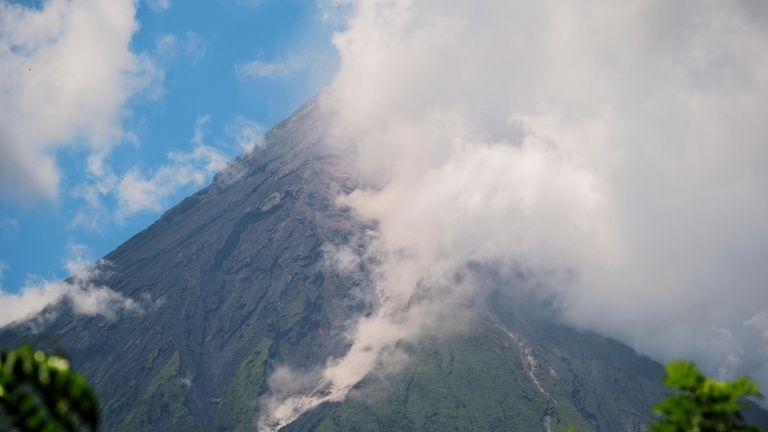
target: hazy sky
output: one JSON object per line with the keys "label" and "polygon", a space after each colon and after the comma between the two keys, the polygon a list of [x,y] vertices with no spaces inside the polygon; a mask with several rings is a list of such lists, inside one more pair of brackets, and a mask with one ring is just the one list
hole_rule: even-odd
{"label": "hazy sky", "polygon": [[69,0],[0,2],[0,137],[0,288],[12,292],[43,278],[51,281],[67,276],[66,263],[83,255],[97,259],[146,226],[180,199],[204,185],[232,157],[259,143],[262,134],[330,81],[336,62],[329,35],[334,24],[323,18],[323,10],[312,1],[192,0],[181,2],[165,0]]}

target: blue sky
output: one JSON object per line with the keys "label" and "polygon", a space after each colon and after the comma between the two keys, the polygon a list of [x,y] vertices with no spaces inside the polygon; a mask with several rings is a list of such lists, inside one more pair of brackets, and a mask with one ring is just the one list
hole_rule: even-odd
{"label": "blue sky", "polygon": [[[57,116],[65,133],[49,137],[37,137],[48,121],[40,121],[23,131],[23,120],[15,121],[10,111],[0,111],[10,136],[0,135],[4,190],[0,192],[0,287],[10,293],[42,279],[55,280],[68,276],[66,264],[72,260],[97,259],[148,225],[179,200],[207,184],[223,162],[258,144],[261,135],[331,81],[337,61],[331,41],[334,24],[325,19],[317,2],[306,0],[177,0],[148,0],[136,3],[126,0],[119,19],[131,26],[115,46],[103,46],[106,53],[114,52],[116,45],[130,66],[112,71],[118,85],[131,88],[114,98],[93,102],[95,114],[113,109],[117,114],[105,120],[106,129],[119,131],[104,139],[91,130],[88,116],[77,125],[70,112],[91,109],[80,93]],[[39,67],[50,67],[37,78],[45,84],[67,74],[67,64],[58,65],[44,49],[59,50],[56,39],[43,49],[28,40],[21,27],[9,26],[0,36],[0,66],[28,72],[0,83],[0,95],[12,102],[5,108],[17,112],[31,104],[34,113],[44,112],[51,100],[16,91],[31,81]],[[44,2],[13,2],[1,6],[0,22],[22,22],[22,17],[54,20],[71,12],[67,7],[92,11],[94,2],[51,0]],[[58,178],[47,189],[30,187],[41,174],[29,169],[24,175],[13,175],[14,155],[29,152],[40,161],[51,160]],[[81,43],[62,56],[62,63],[84,56],[96,72],[110,70],[111,55],[87,58],[96,49]],[[96,79],[78,84],[85,95],[95,92],[108,93],[114,83]],[[60,19],[62,47],[74,21]],[[30,137],[42,149],[36,155],[20,137]],[[94,29],[108,41],[117,26]],[[91,42],[95,33],[86,33]]]}

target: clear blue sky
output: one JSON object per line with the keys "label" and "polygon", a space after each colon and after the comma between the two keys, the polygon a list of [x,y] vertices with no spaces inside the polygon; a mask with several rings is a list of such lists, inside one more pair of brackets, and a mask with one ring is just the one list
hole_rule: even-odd
{"label": "clear blue sky", "polygon": [[[242,148],[289,114],[330,81],[336,66],[336,56],[330,41],[334,25],[323,19],[316,1],[304,0],[149,0],[134,3],[136,27],[123,50],[150,65],[154,75],[137,90],[117,101],[103,104],[119,110],[120,138],[110,138],[103,156],[104,172],[96,174],[88,169],[88,160],[95,152],[89,137],[79,133],[59,141],[41,139],[46,153],[58,168],[59,177],[55,192],[41,197],[25,188],[31,180],[22,176],[2,179],[11,186],[0,197],[0,288],[11,293],[39,279],[54,280],[68,276],[64,263],[77,257],[99,258],[148,225],[179,200],[208,183],[221,158],[230,158],[242,152]],[[42,82],[57,79],[58,65],[43,63],[52,56],[29,54],[16,47],[23,44],[11,36],[0,40],[0,66],[26,68],[30,76],[40,64],[52,68],[40,75]],[[13,2],[0,9],[1,19],[10,19],[12,14],[46,14],[46,8],[67,7],[64,2],[53,0],[45,2]],[[16,162],[8,155],[28,144],[12,138],[29,132],[21,131],[9,138],[0,136],[6,173]],[[0,97],[13,101],[8,109],[17,110],[25,98],[13,96],[27,78],[21,74],[19,80],[0,88]],[[155,188],[152,203],[130,194],[131,183]],[[87,46],[76,46],[65,58],[74,62]],[[5,127],[13,133],[18,124],[2,109],[0,115],[6,115]],[[97,190],[100,184],[102,188],[95,201],[87,201],[85,191]],[[100,82],[86,83],[85,91],[99,91]],[[188,174],[195,180],[171,182]],[[36,112],[51,101],[37,101]],[[200,149],[200,158],[185,158]],[[78,99],[67,111],[80,109]],[[85,9],[89,1],[78,2]],[[36,127],[47,128],[44,121]]]}

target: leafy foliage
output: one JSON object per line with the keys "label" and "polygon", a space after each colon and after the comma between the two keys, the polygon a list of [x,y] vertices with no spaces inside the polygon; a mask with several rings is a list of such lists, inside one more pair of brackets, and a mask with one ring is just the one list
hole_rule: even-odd
{"label": "leafy foliage", "polygon": [[71,370],[69,363],[66,359],[56,356],[49,356],[28,346],[24,346],[17,349],[8,351],[0,351],[0,406],[5,413],[7,426],[20,431],[76,431],[85,428],[97,430],[99,422],[99,410],[97,400],[93,391],[83,376]]}
{"label": "leafy foliage", "polygon": [[742,402],[743,398],[750,396],[760,397],[757,384],[745,377],[729,382],[721,382],[707,377],[700,372],[693,363],[681,361],[669,363],[666,367],[667,375],[664,383],[677,392],[654,407],[654,412],[659,419],[650,426],[651,432],[760,432],[760,428],[748,425],[744,422],[742,414],[743,407]]}

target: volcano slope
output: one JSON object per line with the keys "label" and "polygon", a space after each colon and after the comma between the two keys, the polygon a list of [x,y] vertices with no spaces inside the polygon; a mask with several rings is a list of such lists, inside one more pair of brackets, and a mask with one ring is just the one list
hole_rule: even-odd
{"label": "volcano slope", "polygon": [[[331,263],[327,252],[342,245],[352,251],[363,251],[365,232],[375,231],[375,224],[358,221],[350,211],[337,204],[337,198],[357,187],[347,172],[345,156],[325,145],[326,123],[316,101],[311,101],[267,134],[264,147],[237,159],[207,187],[182,201],[151,225],[106,256],[91,283],[109,288],[136,302],[137,307],[110,315],[84,316],[66,299],[47,308],[41,315],[0,329],[1,348],[26,343],[66,353],[95,386],[102,404],[104,431],[244,431],[257,429],[263,397],[270,392],[269,377],[283,366],[298,371],[317,371],[331,358],[342,356],[349,346],[345,333],[356,316],[372,311],[369,270],[376,262],[359,262],[352,271]],[[399,371],[384,378],[375,371],[351,390],[345,400],[315,407],[281,430],[292,431],[560,431],[571,425],[583,431],[641,431],[650,419],[651,405],[663,397],[661,366],[617,342],[577,330],[535,313],[510,291],[501,286],[487,309],[477,310],[465,332],[445,337],[430,336],[397,345],[406,359]]]}

